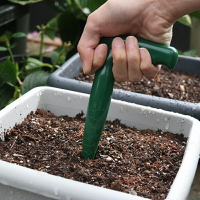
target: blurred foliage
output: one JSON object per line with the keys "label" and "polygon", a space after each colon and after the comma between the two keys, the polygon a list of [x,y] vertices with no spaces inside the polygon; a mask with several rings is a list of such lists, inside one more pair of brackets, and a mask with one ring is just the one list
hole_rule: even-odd
{"label": "blurred foliage", "polygon": [[183,51],[178,51],[178,54],[181,55],[193,57],[197,57],[197,53],[196,55],[197,51],[196,49],[192,49],[192,50],[181,52]]}
{"label": "blurred foliage", "polygon": [[[99,7],[107,1],[105,0],[53,0],[42,0],[47,4],[54,9],[59,12],[57,16],[53,19],[49,19],[49,31],[46,31],[46,35],[50,37],[51,37],[56,34],[61,38],[63,42],[70,42],[72,46],[71,45],[71,49],[72,51],[76,47],[84,28],[88,15]],[[41,1],[41,0],[9,0],[9,1],[23,5],[27,4],[34,3]]]}
{"label": "blurred foliage", "polygon": [[[65,42],[71,42],[72,46],[71,45],[71,50],[73,50],[77,45],[85,25],[88,15],[94,11],[99,7],[107,1],[105,0],[51,0],[43,0],[45,2],[51,7],[59,12],[59,13],[55,18],[51,19],[50,20],[49,25],[51,30],[45,32],[50,37],[56,34],[58,34],[64,43]],[[192,18],[196,18],[200,19],[200,10],[193,12],[184,16],[177,20],[181,23],[192,28]],[[38,2],[42,0],[9,0],[10,1],[16,3],[22,4],[23,5]]]}
{"label": "blurred foliage", "polygon": [[[21,57],[21,64],[15,61],[15,57],[13,54],[12,49],[18,44],[14,43],[10,43],[12,38],[18,38],[27,36],[23,32],[18,32],[13,34],[7,30],[3,35],[0,36],[0,42],[5,44],[5,46],[0,46],[0,51],[7,51],[9,54],[9,58],[5,59],[0,62],[0,94],[1,98],[0,105],[0,109],[4,108],[7,105],[18,98],[22,95],[30,90],[35,87],[39,86],[43,86],[47,84],[47,80],[50,74],[60,67],[61,64],[65,62],[65,58],[70,47],[70,43],[66,43],[64,42],[62,46],[52,51],[51,54],[52,55],[51,60],[48,64],[43,61],[43,55],[47,52],[43,53],[44,37],[45,32],[51,28],[47,25],[38,26],[39,32],[41,38],[40,47],[37,53]],[[37,57],[31,57],[35,55]]]}
{"label": "blurred foliage", "polygon": [[187,26],[192,27],[192,18],[195,18],[200,19],[200,10],[196,10],[198,11],[193,12],[182,17],[178,20],[179,22]]}

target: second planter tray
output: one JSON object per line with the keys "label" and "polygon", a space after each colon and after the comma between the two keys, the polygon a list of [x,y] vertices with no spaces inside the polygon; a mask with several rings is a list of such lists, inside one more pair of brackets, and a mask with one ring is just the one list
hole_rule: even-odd
{"label": "second planter tray", "polygon": [[[115,99],[135,103],[140,105],[149,106],[154,108],[158,108],[183,114],[192,116],[200,120],[200,103],[193,103],[175,100],[143,94],[123,90],[115,89],[113,91],[112,98]],[[77,53],[66,62],[48,78],[47,85],[50,86],[80,92],[89,94],[91,90],[92,84],[85,82],[76,80],[73,78],[79,76],[82,64],[80,60],[79,54]],[[174,70],[184,72],[189,72],[196,75],[200,76],[200,59],[196,58],[183,56],[179,56],[177,64]]]}

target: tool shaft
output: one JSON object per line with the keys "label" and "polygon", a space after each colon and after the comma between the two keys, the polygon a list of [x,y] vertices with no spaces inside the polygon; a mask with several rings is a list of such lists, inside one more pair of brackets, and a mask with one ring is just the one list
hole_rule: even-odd
{"label": "tool shaft", "polygon": [[[102,38],[100,43],[106,43],[108,47],[108,53],[106,61],[103,67],[96,72],[91,91],[90,96],[87,112],[85,125],[83,142],[82,149],[82,157],[87,158],[93,159],[95,156],[101,136],[106,120],[111,100],[112,93],[113,91],[114,79],[112,71],[113,60],[112,59],[111,45],[114,38]],[[152,59],[152,63],[155,65],[159,64],[163,64],[169,69],[173,69],[177,61],[178,56],[177,52],[173,47],[169,47],[165,45],[158,44],[153,42],[141,39],[138,39],[139,45],[141,47],[147,48],[150,53]],[[125,40],[125,35],[121,38]]]}

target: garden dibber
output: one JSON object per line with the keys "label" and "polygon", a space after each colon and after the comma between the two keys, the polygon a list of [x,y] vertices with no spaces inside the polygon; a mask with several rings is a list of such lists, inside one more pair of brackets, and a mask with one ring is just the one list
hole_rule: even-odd
{"label": "garden dibber", "polygon": [[[102,67],[96,72],[91,91],[90,96],[86,117],[82,150],[82,156],[85,158],[94,159],[98,146],[102,133],[107,116],[111,100],[111,96],[113,91],[114,79],[112,71],[112,65],[113,63],[111,49],[111,45],[114,38],[112,37],[108,38],[104,37],[106,38],[101,38],[100,43],[105,43],[108,47],[108,51],[107,58],[105,62],[103,67]],[[144,39],[138,38],[139,47],[145,48],[149,51],[152,60],[152,64],[155,65],[161,64],[165,66],[171,71],[175,66],[178,58],[178,53],[176,49],[172,47],[152,42]],[[122,39],[125,40],[127,36],[121,36]]]}

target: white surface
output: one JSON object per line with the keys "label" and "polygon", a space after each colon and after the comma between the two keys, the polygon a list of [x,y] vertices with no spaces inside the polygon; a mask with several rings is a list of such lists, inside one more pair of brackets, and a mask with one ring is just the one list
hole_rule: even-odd
{"label": "white surface", "polygon": [[[142,106],[131,103],[127,103],[122,101],[112,100],[108,115],[108,119],[113,120],[117,118],[121,119],[121,122],[140,129],[150,128],[155,130],[160,129],[164,131],[169,131],[175,133],[182,133],[189,138],[188,139],[186,150],[182,164],[172,185],[167,198],[169,200],[182,200],[187,198],[195,173],[199,157],[200,147],[200,122],[197,120],[191,117],[179,114]],[[78,182],[51,175],[45,173],[12,164],[4,161],[0,161],[0,183],[10,188],[10,186],[20,189],[20,199],[28,192],[31,192],[31,199],[37,199],[38,195],[43,195],[45,200],[47,199],[86,200],[94,199],[111,200],[123,199],[140,200],[147,198],[138,197],[115,191]],[[82,110],[85,114],[86,113],[89,95],[65,90],[48,87],[39,87],[30,91],[4,109],[0,111],[0,133],[2,140],[4,130],[11,128],[17,123],[21,123],[30,111],[35,111],[37,108],[49,110],[57,115],[63,115],[74,116]],[[12,199],[4,194],[3,195],[0,189],[0,199]],[[17,198],[13,196],[14,200],[18,200]]]}

